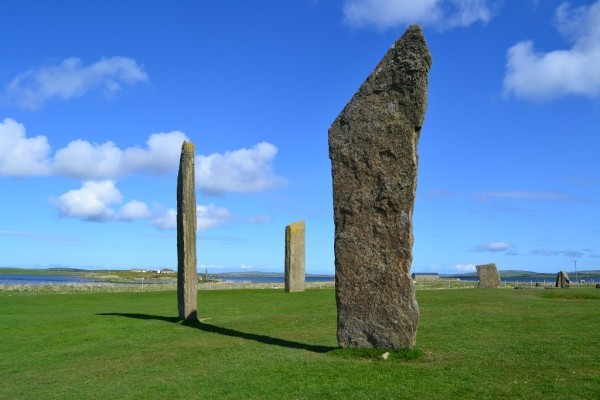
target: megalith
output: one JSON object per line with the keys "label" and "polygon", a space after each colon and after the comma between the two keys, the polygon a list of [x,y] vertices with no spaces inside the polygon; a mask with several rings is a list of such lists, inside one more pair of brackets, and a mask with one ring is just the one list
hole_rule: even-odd
{"label": "megalith", "polygon": [[197,278],[196,231],[197,223],[194,164],[194,145],[189,142],[184,142],[182,146],[177,185],[177,248],[178,262],[177,291],[179,318],[183,320],[197,320]]}
{"label": "megalith", "polygon": [[563,271],[560,271],[557,275],[556,282],[555,286],[558,288],[569,288],[570,284],[570,280],[567,272]]}
{"label": "megalith", "polygon": [[413,233],[412,223],[418,168],[417,146],[427,107],[428,74],[432,61],[421,27],[412,24],[386,54],[333,123],[329,130],[329,154],[332,166],[335,237],[334,242],[337,315],[337,334],[339,347],[396,349],[414,347],[419,315],[419,311],[411,278],[409,274],[412,261]]}
{"label": "megalith", "polygon": [[285,292],[300,292],[305,290],[305,225],[304,221],[298,221],[286,226],[285,232]]}
{"label": "megalith", "polygon": [[478,285],[479,288],[497,288],[500,284],[500,277],[495,264],[493,263],[489,263],[491,264],[477,265],[476,268],[479,280]]}

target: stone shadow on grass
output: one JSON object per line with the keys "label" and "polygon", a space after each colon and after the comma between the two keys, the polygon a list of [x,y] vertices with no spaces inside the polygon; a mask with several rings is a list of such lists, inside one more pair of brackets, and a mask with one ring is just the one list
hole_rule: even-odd
{"label": "stone shadow on grass", "polygon": [[307,344],[258,334],[244,332],[209,324],[197,320],[183,321],[177,317],[172,317],[133,313],[99,313],[100,316],[117,316],[136,319],[147,320],[156,320],[174,323],[180,323],[185,326],[197,329],[205,332],[218,334],[226,336],[235,337],[254,341],[265,344],[272,345],[294,349],[304,350],[317,353],[326,353],[337,348],[328,346]]}

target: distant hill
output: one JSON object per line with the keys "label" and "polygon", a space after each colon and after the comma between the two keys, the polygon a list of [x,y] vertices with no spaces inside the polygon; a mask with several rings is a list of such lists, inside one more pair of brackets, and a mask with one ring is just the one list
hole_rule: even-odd
{"label": "distant hill", "polygon": [[[497,270],[501,278],[520,278],[543,279],[555,278],[558,271],[554,273],[541,273],[523,270]],[[600,278],[600,270],[586,270],[582,271],[578,271],[576,274],[575,271],[567,271],[570,277],[574,277],[577,275],[579,279],[586,278]],[[477,272],[470,272],[472,273],[454,274],[440,274],[440,277],[447,278],[477,278]]]}

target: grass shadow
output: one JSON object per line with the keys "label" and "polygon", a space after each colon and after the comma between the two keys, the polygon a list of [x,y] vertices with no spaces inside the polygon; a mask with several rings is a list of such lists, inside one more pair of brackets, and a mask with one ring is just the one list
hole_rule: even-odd
{"label": "grass shadow", "polygon": [[177,317],[172,317],[133,313],[99,313],[100,316],[116,316],[144,320],[157,320],[166,322],[175,323],[200,330],[204,332],[212,333],[254,341],[265,344],[294,349],[304,350],[316,353],[326,353],[337,348],[328,346],[318,345],[314,345],[292,341],[284,339],[276,338],[265,335],[243,332],[232,329],[209,324],[197,320],[183,321]]}

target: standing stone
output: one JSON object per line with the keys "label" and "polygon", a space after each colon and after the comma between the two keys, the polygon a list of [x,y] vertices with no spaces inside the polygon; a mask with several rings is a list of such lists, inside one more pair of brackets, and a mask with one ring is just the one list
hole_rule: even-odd
{"label": "standing stone", "polygon": [[182,146],[177,186],[177,236],[178,272],[177,287],[179,318],[183,320],[197,320],[197,283],[196,230],[197,225],[194,162],[194,147],[192,143],[184,142]]}
{"label": "standing stone", "polygon": [[356,93],[329,129],[329,154],[332,164],[335,241],[336,298],[338,315],[337,334],[339,347],[396,349],[414,347],[419,315],[413,284],[409,273],[411,265],[413,240],[412,225],[418,166],[417,145],[427,106],[428,73],[432,61],[421,27],[412,24],[404,34],[391,48]]}
{"label": "standing stone", "polygon": [[298,221],[287,226],[285,230],[285,292],[301,292],[305,290],[305,225],[304,221]]}
{"label": "standing stone", "polygon": [[500,284],[500,277],[495,264],[491,262],[490,264],[478,265],[476,267],[479,280],[478,285],[479,288],[497,288]]}
{"label": "standing stone", "polygon": [[558,288],[569,288],[570,284],[570,280],[568,274],[564,271],[560,271],[557,275],[556,282],[555,286]]}

